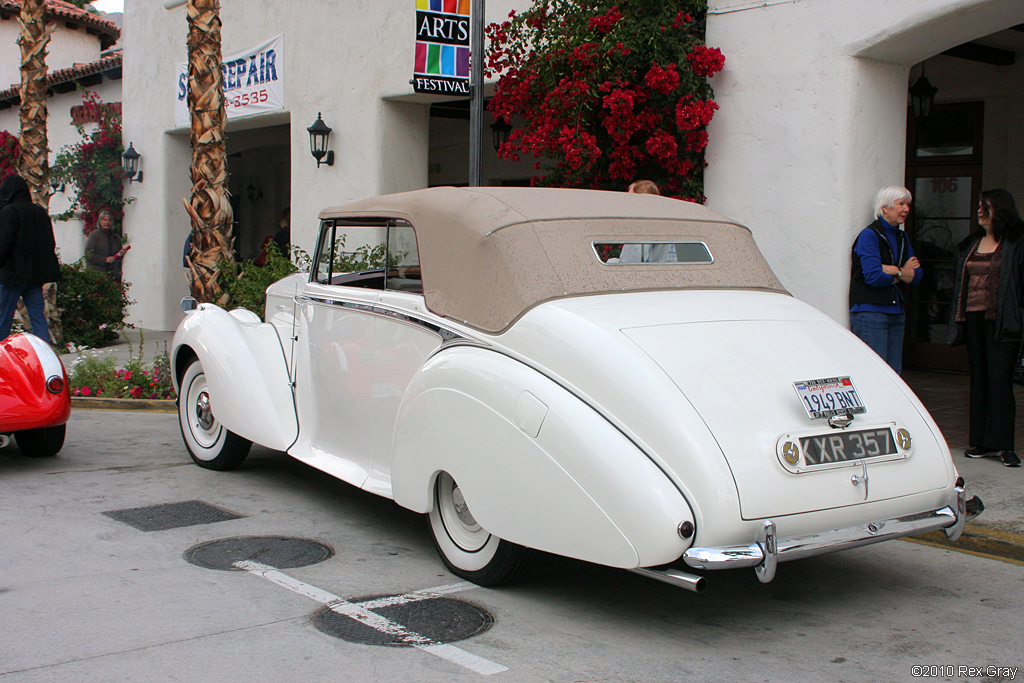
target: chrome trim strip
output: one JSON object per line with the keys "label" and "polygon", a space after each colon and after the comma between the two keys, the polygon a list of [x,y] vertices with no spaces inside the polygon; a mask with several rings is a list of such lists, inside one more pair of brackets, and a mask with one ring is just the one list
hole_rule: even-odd
{"label": "chrome trim strip", "polygon": [[489,345],[479,340],[469,338],[462,334],[441,326],[434,322],[407,312],[377,304],[371,304],[318,297],[301,297],[310,302],[360,311],[370,314],[393,319],[418,327],[425,329],[441,338],[442,348],[458,344],[472,344],[485,347]]}
{"label": "chrome trim strip", "polygon": [[759,577],[772,574],[770,564],[798,559],[825,553],[843,550],[919,533],[963,524],[963,517],[950,505],[938,509],[919,512],[891,519],[785,539],[775,539],[775,553],[771,552],[770,536],[765,533],[770,522],[766,520],[760,532],[762,536],[769,536],[748,545],[717,547],[692,547],[683,553],[683,559],[688,566],[698,569],[712,570],[764,566],[764,570],[758,572]]}

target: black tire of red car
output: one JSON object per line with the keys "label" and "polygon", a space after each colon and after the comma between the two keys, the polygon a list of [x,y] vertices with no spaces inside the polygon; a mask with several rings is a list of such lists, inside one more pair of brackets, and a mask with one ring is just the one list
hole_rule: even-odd
{"label": "black tire of red car", "polygon": [[50,457],[55,456],[62,448],[65,440],[66,424],[20,431],[14,434],[17,445],[24,455],[35,458]]}
{"label": "black tire of red car", "polygon": [[453,574],[482,586],[493,586],[511,582],[523,574],[531,565],[536,555],[536,551],[501,539],[489,533],[478,524],[468,508],[457,483],[445,471],[438,475],[435,486],[434,505],[428,516],[435,547],[444,563]]}
{"label": "black tire of red car", "polygon": [[211,406],[206,378],[199,360],[193,360],[182,376],[180,383],[178,408],[179,424],[184,442],[191,457],[196,464],[203,468],[220,471],[230,470],[239,467],[247,456],[252,445],[250,441],[230,431],[217,421]]}

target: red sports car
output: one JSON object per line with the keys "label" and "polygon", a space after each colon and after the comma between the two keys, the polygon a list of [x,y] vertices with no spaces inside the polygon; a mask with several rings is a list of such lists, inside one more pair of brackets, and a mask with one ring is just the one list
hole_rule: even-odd
{"label": "red sports car", "polygon": [[12,434],[23,454],[32,457],[48,457],[57,454],[63,446],[66,426],[70,413],[70,397],[66,372],[62,363],[51,347],[39,338],[29,334],[16,334],[0,341],[0,447],[8,445]]}

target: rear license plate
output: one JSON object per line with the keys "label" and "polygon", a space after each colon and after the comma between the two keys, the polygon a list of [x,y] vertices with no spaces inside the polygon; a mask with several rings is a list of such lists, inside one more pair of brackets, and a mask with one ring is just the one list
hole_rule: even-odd
{"label": "rear license plate", "polygon": [[836,377],[831,378],[794,382],[794,386],[807,415],[813,419],[839,415],[865,413],[866,409],[850,377]]}
{"label": "rear license plate", "polygon": [[847,432],[838,432],[826,435],[800,437],[800,443],[804,456],[804,460],[807,465],[817,465],[855,460],[895,454],[897,450],[891,430],[887,428]]}

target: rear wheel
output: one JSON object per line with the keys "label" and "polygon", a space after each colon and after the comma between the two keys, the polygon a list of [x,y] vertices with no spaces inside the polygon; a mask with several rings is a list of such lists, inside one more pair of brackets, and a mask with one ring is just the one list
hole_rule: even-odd
{"label": "rear wheel", "polygon": [[188,367],[181,379],[178,404],[179,422],[184,442],[194,462],[204,468],[221,471],[237,468],[246,458],[251,447],[251,442],[228,430],[218,422],[214,415],[204,371],[199,360],[194,360]]}
{"label": "rear wheel", "polygon": [[49,427],[24,430],[13,434],[18,446],[24,455],[34,458],[52,457],[60,451],[65,441],[66,425],[59,425]]}
{"label": "rear wheel", "polygon": [[514,580],[528,568],[535,553],[533,550],[511,543],[489,533],[478,524],[470,511],[459,486],[449,474],[442,472],[436,480],[434,506],[428,515],[435,545],[444,563],[455,575],[482,586],[498,585]]}

